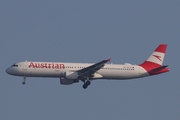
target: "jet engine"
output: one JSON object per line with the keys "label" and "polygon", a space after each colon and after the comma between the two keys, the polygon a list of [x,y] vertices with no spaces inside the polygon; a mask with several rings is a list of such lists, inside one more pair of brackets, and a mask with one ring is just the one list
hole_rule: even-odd
{"label": "jet engine", "polygon": [[69,80],[73,80],[77,79],[79,75],[78,74],[77,72],[72,72],[68,71],[64,73],[65,78]]}
{"label": "jet engine", "polygon": [[69,85],[74,83],[74,81],[73,80],[69,80],[62,77],[61,79],[60,77],[60,84],[65,85]]}
{"label": "jet engine", "polygon": [[77,72],[72,72],[68,71],[64,73],[64,77],[61,77],[60,79],[60,83],[64,85],[74,84],[72,83],[77,82],[78,78],[78,76],[79,76]]}

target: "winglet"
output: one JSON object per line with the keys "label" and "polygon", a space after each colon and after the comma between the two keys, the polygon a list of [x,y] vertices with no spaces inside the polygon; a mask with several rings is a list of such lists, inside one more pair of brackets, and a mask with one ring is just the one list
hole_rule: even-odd
{"label": "winglet", "polygon": [[111,58],[110,58],[106,61],[110,62],[111,60]]}

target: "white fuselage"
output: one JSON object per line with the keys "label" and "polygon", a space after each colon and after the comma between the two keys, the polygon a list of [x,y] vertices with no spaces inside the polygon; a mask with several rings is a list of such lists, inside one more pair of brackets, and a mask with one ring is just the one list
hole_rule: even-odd
{"label": "white fuselage", "polygon": [[31,61],[19,62],[14,64],[10,67],[6,69],[7,74],[18,76],[22,76],[23,80],[22,84],[25,85],[26,81],[26,77],[45,77],[60,78],[60,84],[64,85],[68,85],[79,82],[80,81],[84,82],[83,86],[81,86],[85,89],[90,85],[92,80],[99,79],[106,79],[111,80],[109,79],[118,80],[124,80],[128,79],[139,78],[164,73],[169,71],[168,65],[162,65],[163,63],[164,57],[166,52],[167,44],[160,44],[154,51],[146,61],[139,65],[132,65],[128,63],[122,64],[107,64],[105,63],[110,62],[111,58],[103,60],[99,62],[95,63],[78,63],[56,62],[35,62]]}
{"label": "white fuselage", "polygon": [[[6,72],[12,75],[18,76],[35,77],[49,77],[60,78],[64,76],[64,73],[70,71],[70,72],[74,72],[76,71],[87,67],[92,65],[94,64],[86,63],[74,63],[56,62],[32,62],[26,61],[24,62],[20,62],[15,64],[6,70]],[[137,65],[125,64],[105,64],[105,66],[96,72],[96,73],[92,79],[115,79],[119,80],[128,79],[138,78],[142,77],[149,76],[148,72],[142,67]]]}

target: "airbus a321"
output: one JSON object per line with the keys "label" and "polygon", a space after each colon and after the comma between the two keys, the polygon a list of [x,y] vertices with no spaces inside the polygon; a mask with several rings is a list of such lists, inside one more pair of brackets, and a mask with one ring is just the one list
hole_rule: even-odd
{"label": "airbus a321", "polygon": [[6,69],[6,72],[11,75],[18,76],[22,76],[23,80],[22,84],[25,85],[26,81],[26,77],[43,77],[60,78],[60,84],[65,85],[69,85],[81,81],[85,84],[83,84],[83,88],[86,89],[91,83],[91,81],[99,79],[121,80],[125,80],[129,79],[140,78],[159,74],[164,73],[169,71],[169,69],[167,65],[162,65],[164,58],[166,52],[167,44],[160,44],[146,61],[141,64],[137,65],[132,65],[128,63],[122,64],[107,64],[105,63],[110,62],[111,59],[103,60],[99,62],[94,64],[90,63],[78,63],[56,62],[39,62],[31,61],[19,62],[14,64],[10,67]]}

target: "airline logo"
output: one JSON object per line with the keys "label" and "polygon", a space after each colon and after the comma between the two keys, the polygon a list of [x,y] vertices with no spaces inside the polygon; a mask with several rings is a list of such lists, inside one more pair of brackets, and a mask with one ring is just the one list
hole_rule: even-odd
{"label": "airline logo", "polygon": [[65,65],[63,64],[47,63],[38,63],[32,62],[29,64],[29,68],[47,68],[51,69],[49,68],[56,69],[65,69]]}
{"label": "airline logo", "polygon": [[152,63],[155,63],[159,65],[163,65],[162,64],[165,54],[160,52],[155,52],[146,60]]}
{"label": "airline logo", "polygon": [[159,60],[162,61],[161,56],[156,55],[152,55],[155,57]]}

